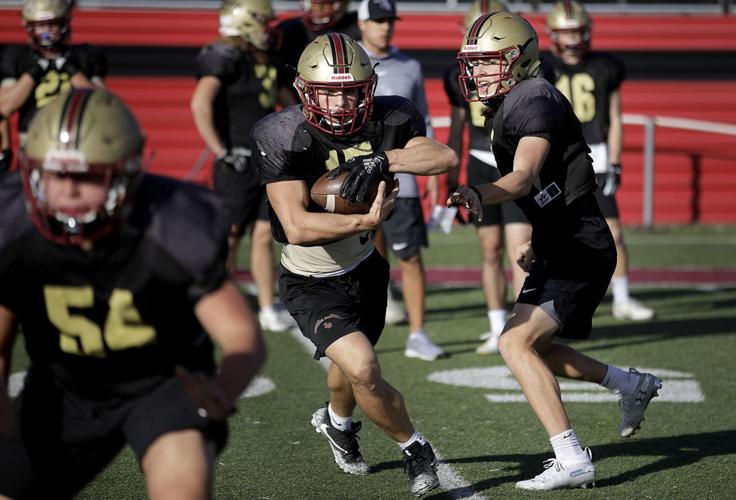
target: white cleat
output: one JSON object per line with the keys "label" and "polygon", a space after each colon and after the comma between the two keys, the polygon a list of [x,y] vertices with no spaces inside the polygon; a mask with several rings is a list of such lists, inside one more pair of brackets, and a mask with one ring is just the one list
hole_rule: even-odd
{"label": "white cleat", "polygon": [[476,353],[483,355],[499,354],[498,343],[499,338],[496,336],[491,336],[482,344],[475,349]]}
{"label": "white cleat", "polygon": [[417,333],[412,335],[408,338],[404,354],[407,357],[421,359],[427,361],[433,361],[446,355],[443,349],[432,342],[432,340],[424,333]]}
{"label": "white cleat", "polygon": [[269,310],[261,310],[258,314],[259,322],[262,329],[274,332],[284,332],[296,327],[296,323],[290,314],[282,307],[276,306]]}
{"label": "white cleat", "polygon": [[542,473],[530,480],[520,481],[516,483],[515,487],[519,489],[528,490],[549,490],[567,488],[580,488],[595,487],[595,467],[591,461],[592,455],[588,447],[585,451],[588,457],[588,461],[577,463],[564,464],[555,458],[547,459],[544,465],[545,469]]}
{"label": "white cleat", "polygon": [[620,437],[629,437],[635,433],[640,427],[644,419],[644,414],[650,402],[653,398],[658,396],[658,391],[662,386],[661,380],[657,377],[648,373],[641,373],[631,367],[629,371],[631,377],[634,375],[639,377],[635,390],[629,395],[620,395],[618,404],[622,414],[620,429]]}
{"label": "white cleat", "polygon": [[637,300],[632,298],[627,299],[629,300],[614,302],[612,306],[612,313],[615,318],[621,320],[648,321],[654,318],[654,310],[645,306]]}
{"label": "white cleat", "polygon": [[487,331],[482,334],[479,337],[480,340],[487,340],[492,337],[493,337],[493,332],[491,331]]}

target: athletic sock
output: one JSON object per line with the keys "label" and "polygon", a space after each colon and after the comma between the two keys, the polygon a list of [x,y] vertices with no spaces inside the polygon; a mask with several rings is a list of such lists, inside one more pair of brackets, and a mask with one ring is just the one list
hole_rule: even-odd
{"label": "athletic sock", "polygon": [[624,303],[629,300],[629,285],[627,275],[622,277],[612,277],[611,284],[613,296],[613,301],[617,303]]}
{"label": "athletic sock", "polygon": [[489,320],[490,326],[490,330],[493,335],[497,337],[501,334],[507,320],[507,311],[504,309],[493,309],[487,311],[487,315]]}
{"label": "athletic sock", "polygon": [[328,405],[328,411],[330,418],[331,423],[333,427],[342,432],[350,431],[352,427],[352,416],[342,417],[336,414],[333,410],[330,403]]}
{"label": "athletic sock", "polygon": [[636,377],[632,377],[630,373],[613,365],[608,365],[607,373],[600,385],[610,390],[624,395],[628,395],[635,389],[637,381],[638,381]]}
{"label": "athletic sock", "polygon": [[586,452],[582,449],[574,430],[570,429],[550,438],[556,458],[563,463],[578,463],[590,460]]}
{"label": "athletic sock", "polygon": [[407,442],[401,443],[400,441],[398,444],[403,451],[410,446],[415,442],[419,442],[422,446],[426,442],[425,438],[419,433],[416,430]]}
{"label": "athletic sock", "polygon": [[426,333],[423,329],[419,329],[409,333],[411,334],[408,336],[410,337],[414,337],[420,335],[425,335],[426,337]]}

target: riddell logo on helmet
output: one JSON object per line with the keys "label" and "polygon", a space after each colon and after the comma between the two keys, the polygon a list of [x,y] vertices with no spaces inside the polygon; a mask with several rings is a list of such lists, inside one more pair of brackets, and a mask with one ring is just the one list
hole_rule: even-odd
{"label": "riddell logo on helmet", "polygon": [[354,81],[354,79],[353,75],[349,74],[334,74],[336,75],[331,75],[330,80],[331,81]]}
{"label": "riddell logo on helmet", "polygon": [[472,44],[474,45],[465,45],[462,47],[462,51],[465,52],[469,52],[478,51],[478,45],[476,44]]}

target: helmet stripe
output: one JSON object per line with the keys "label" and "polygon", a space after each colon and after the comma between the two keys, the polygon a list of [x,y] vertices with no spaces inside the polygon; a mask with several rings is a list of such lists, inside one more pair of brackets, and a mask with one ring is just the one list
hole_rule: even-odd
{"label": "helmet stripe", "polygon": [[64,149],[78,149],[79,143],[79,136],[81,129],[81,118],[87,102],[92,93],[92,89],[78,89],[71,92],[67,98],[61,116],[59,127],[58,139]]}
{"label": "helmet stripe", "polygon": [[493,13],[488,13],[481,16],[474,22],[469,31],[467,37],[469,43],[473,39],[477,39],[479,35],[480,30],[485,21],[493,15]]}
{"label": "helmet stripe", "polygon": [[565,13],[565,17],[569,19],[573,18],[573,10],[574,12],[572,1],[568,0],[564,0],[563,3]]}
{"label": "helmet stripe", "polygon": [[338,33],[333,32],[328,34],[333,57],[334,64],[333,69],[333,73],[348,73],[348,68],[346,62],[347,49],[344,38]]}
{"label": "helmet stripe", "polygon": [[481,0],[480,8],[480,12],[485,14],[489,12],[490,8],[490,0]]}

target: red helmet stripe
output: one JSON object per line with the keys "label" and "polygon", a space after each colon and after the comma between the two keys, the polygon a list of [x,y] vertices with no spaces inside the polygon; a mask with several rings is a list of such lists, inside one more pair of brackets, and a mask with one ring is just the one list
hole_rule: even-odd
{"label": "red helmet stripe", "polygon": [[479,35],[480,29],[487,19],[493,15],[492,13],[488,13],[479,17],[474,23],[471,27],[468,33],[468,39],[469,43],[472,39],[477,39]]}
{"label": "red helmet stripe", "polygon": [[565,12],[565,15],[568,19],[573,17],[573,8],[572,1],[568,0],[564,0],[563,4]]}
{"label": "red helmet stripe", "polygon": [[80,124],[84,108],[92,93],[92,89],[78,89],[71,92],[65,103],[61,118],[58,138],[65,149],[77,149],[79,142],[79,136],[81,128]]}
{"label": "red helmet stripe", "polygon": [[332,52],[334,65],[333,68],[334,73],[348,73],[348,67],[346,59],[347,53],[347,49],[344,38],[338,33],[333,32],[328,34],[330,45]]}
{"label": "red helmet stripe", "polygon": [[488,13],[490,9],[490,0],[481,0],[480,8],[480,12],[483,13]]}

